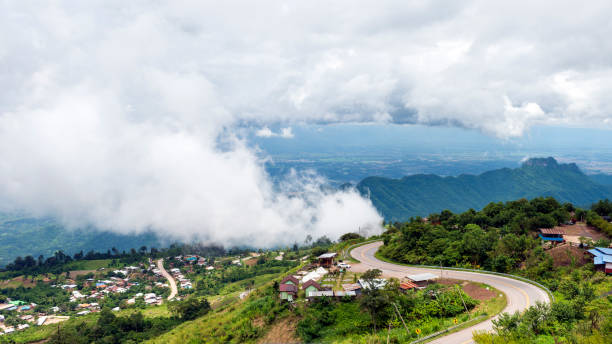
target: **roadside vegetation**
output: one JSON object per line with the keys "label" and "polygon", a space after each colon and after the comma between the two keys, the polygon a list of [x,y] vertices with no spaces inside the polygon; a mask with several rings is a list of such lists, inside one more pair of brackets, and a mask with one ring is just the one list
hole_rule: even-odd
{"label": "roadside vegetation", "polygon": [[[505,299],[498,297],[496,292],[492,292],[493,297],[484,301],[479,301],[469,296],[457,285],[433,284],[422,290],[401,291],[398,280],[392,278],[382,289],[364,289],[362,295],[356,299],[346,297],[336,300],[324,298],[298,308],[302,318],[297,326],[297,333],[304,342],[331,343],[383,343],[388,339],[394,343],[405,343],[454,325],[455,322],[462,323],[480,316],[487,315],[486,310],[500,311],[487,307],[495,302],[502,301],[497,307],[505,307]],[[379,276],[381,270],[369,270],[360,277],[368,283]]]}
{"label": "roadside vegetation", "polygon": [[[475,338],[478,343],[609,343],[609,335],[612,331],[612,278],[597,270],[590,259],[585,259],[584,253],[588,245],[608,247],[611,241],[606,230],[610,224],[602,218],[612,212],[612,204],[607,200],[596,203],[588,210],[579,209],[570,204],[561,204],[552,198],[537,198],[530,201],[524,199],[505,203],[491,203],[479,211],[470,210],[460,214],[445,211],[430,215],[427,219],[413,218],[409,222],[389,224],[388,229],[383,235],[385,245],[379,251],[380,256],[388,260],[407,264],[461,267],[483,269],[520,275],[541,283],[552,291],[556,301],[550,305],[540,304],[530,308],[522,314],[505,314],[495,321],[495,330],[493,334],[480,333]],[[537,235],[538,228],[550,228],[573,220],[585,220],[605,235],[596,241],[583,239],[578,247],[566,250],[568,257],[567,264],[556,264],[558,252],[544,245]]]}

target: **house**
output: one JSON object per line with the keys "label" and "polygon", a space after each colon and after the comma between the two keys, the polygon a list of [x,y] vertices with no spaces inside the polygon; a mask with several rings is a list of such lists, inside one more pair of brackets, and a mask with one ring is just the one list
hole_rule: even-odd
{"label": "house", "polygon": [[279,283],[282,284],[292,284],[296,286],[298,286],[299,282],[299,280],[293,276],[287,276]]}
{"label": "house", "polygon": [[558,228],[542,228],[541,227],[539,236],[542,240],[546,241],[557,242],[564,242],[563,236],[565,233],[562,229]]}
{"label": "house", "polygon": [[47,319],[47,316],[42,316],[38,318],[36,324],[38,326],[43,326]]}
{"label": "house", "polygon": [[34,316],[30,314],[26,315],[25,315],[18,317],[22,320],[27,321],[32,321],[34,320]]}
{"label": "house", "polygon": [[317,257],[319,265],[325,267],[329,268],[330,266],[334,265],[334,260],[337,255],[338,254],[333,252],[331,253],[326,253],[321,255]]}
{"label": "house", "polygon": [[419,289],[426,287],[431,281],[437,279],[438,277],[437,275],[430,273],[422,273],[420,274],[409,275],[405,277],[407,277],[409,281],[416,285]]}
{"label": "house", "polygon": [[339,298],[342,297],[356,297],[357,294],[353,291],[334,291],[334,296]]}
{"label": "house", "polygon": [[591,254],[593,258],[593,263],[597,269],[603,271],[607,274],[612,274],[612,248],[596,247],[587,251],[587,252]]}
{"label": "house", "polygon": [[292,301],[297,297],[297,285],[291,284],[280,284],[279,287],[280,296],[281,300],[285,300]]}
{"label": "house", "polygon": [[314,291],[307,293],[306,297],[310,299],[314,298],[327,297],[332,297],[334,296],[334,292],[330,290],[325,290],[323,291]]}
{"label": "house", "polygon": [[401,282],[399,287],[401,291],[405,292],[409,290],[414,290],[418,288],[418,285],[414,283],[409,281]]}
{"label": "house", "polygon": [[0,311],[6,310],[10,310],[8,309],[15,307],[16,309],[16,306],[10,303],[6,303],[4,304],[0,304]]}
{"label": "house", "polygon": [[319,291],[323,290],[323,289],[320,284],[313,280],[309,280],[302,285],[302,289],[304,290],[306,295],[308,295],[309,292]]}
{"label": "house", "polygon": [[30,327],[29,324],[19,324],[18,326],[17,324],[17,329],[19,330],[23,330]]}
{"label": "house", "polygon": [[348,284],[342,284],[343,290],[349,292],[347,291],[351,291],[355,292],[356,295],[360,295],[361,293],[361,285],[358,283],[352,283]]}

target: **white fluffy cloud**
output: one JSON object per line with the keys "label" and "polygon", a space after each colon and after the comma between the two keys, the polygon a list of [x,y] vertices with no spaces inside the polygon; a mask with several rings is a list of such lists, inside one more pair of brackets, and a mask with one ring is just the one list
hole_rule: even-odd
{"label": "white fluffy cloud", "polygon": [[[253,151],[235,133],[234,127],[250,123],[261,135],[291,137],[292,123],[378,122],[460,126],[480,130],[504,138],[522,135],[533,124],[612,126],[612,72],[611,7],[608,1],[590,1],[587,5],[570,2],[388,2],[302,2],[103,1],[59,2],[3,2],[0,6],[0,86],[0,197],[3,205],[57,216],[73,224],[93,223],[101,227],[121,231],[153,229],[171,236],[263,245],[301,239],[307,233],[336,235],[363,226],[375,227],[380,219],[368,201],[351,192],[321,193],[319,180],[295,176],[290,184],[301,188],[293,191],[271,185]],[[267,128],[272,124],[287,128],[276,134]]]}
{"label": "white fluffy cloud", "polygon": [[269,138],[271,137],[292,138],[294,137],[294,135],[291,127],[281,128],[280,132],[276,133],[277,132],[274,132],[266,126],[264,126],[264,127],[256,131],[255,135],[259,137]]}

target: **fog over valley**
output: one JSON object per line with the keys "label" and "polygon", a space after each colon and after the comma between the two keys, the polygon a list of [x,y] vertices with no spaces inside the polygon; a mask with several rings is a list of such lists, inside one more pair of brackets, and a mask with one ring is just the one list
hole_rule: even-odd
{"label": "fog over valley", "polygon": [[[264,247],[303,241],[307,235],[336,237],[359,228],[380,232],[382,217],[369,200],[352,189],[329,188],[343,181],[311,167],[290,166],[272,179],[265,165],[276,158],[248,137],[285,142],[299,139],[299,126],[376,125],[418,128],[431,126],[476,133],[501,144],[526,136],[534,126],[609,129],[612,119],[608,95],[612,90],[612,67],[604,57],[612,48],[608,38],[612,32],[603,0],[586,8],[568,3],[553,3],[559,17],[543,22],[552,3],[495,6],[485,1],[452,4],[433,1],[395,6],[353,6],[352,2],[288,4],[271,1],[235,4],[189,2],[185,4],[111,1],[82,4],[62,1],[50,3],[6,2],[0,5],[0,28],[9,34],[0,37],[0,84],[0,208],[4,213],[23,212],[39,217],[52,217],[69,228],[96,228],[121,233],[142,233],[151,231],[168,240],[197,241]],[[407,150],[419,150],[418,143],[405,145]]]}

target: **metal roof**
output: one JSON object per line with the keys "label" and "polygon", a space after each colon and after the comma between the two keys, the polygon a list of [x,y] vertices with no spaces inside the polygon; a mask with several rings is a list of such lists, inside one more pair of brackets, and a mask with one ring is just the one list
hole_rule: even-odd
{"label": "metal roof", "polygon": [[596,249],[590,249],[586,252],[588,252],[592,254],[597,257],[600,257],[604,255],[602,252]]}
{"label": "metal roof", "polygon": [[372,281],[372,285],[371,287],[370,283],[362,279],[359,279],[359,283],[362,287],[364,289],[369,289],[372,287],[375,289],[380,289],[384,287],[387,283],[387,279],[373,279]]}
{"label": "metal roof", "polygon": [[312,286],[319,290],[322,289],[321,285],[315,281],[313,280],[309,280],[304,283],[303,282],[302,289],[304,289],[304,291],[307,287]]}
{"label": "metal roof", "polygon": [[565,231],[559,228],[555,227],[556,228],[542,228],[540,229],[541,233],[546,234],[555,234],[564,235],[565,233]]}
{"label": "metal roof", "polygon": [[404,282],[400,284],[400,288],[405,290],[410,289],[416,288],[419,287],[415,284],[411,282]]}
{"label": "metal roof", "polygon": [[279,291],[284,292],[297,292],[297,286],[290,284],[281,284],[279,287]]}
{"label": "metal roof", "polygon": [[595,249],[589,249],[588,252],[591,253],[594,257],[594,265],[598,265],[606,263],[612,263],[612,249],[608,248],[598,247],[593,248]]}
{"label": "metal roof", "polygon": [[612,255],[612,248],[599,247],[595,247],[595,249],[603,253],[608,255]]}
{"label": "metal roof", "polygon": [[336,256],[338,254],[334,252],[332,253],[326,253],[319,256],[317,257],[320,259],[332,258]]}
{"label": "metal roof", "polygon": [[425,281],[435,279],[439,278],[438,277],[437,275],[430,273],[422,273],[420,274],[409,275],[407,276],[406,277],[415,282]]}
{"label": "metal roof", "polygon": [[332,297],[334,296],[334,292],[332,291],[313,291],[308,293],[308,297],[318,297],[327,296]]}
{"label": "metal roof", "polygon": [[353,283],[349,284],[342,284],[343,289],[346,291],[352,291],[361,289],[361,285],[357,283]]}

